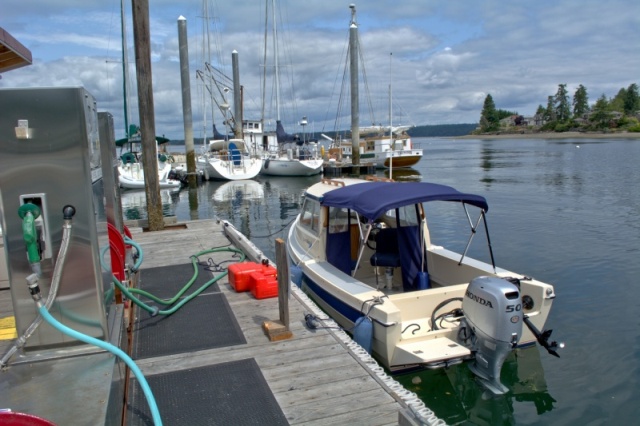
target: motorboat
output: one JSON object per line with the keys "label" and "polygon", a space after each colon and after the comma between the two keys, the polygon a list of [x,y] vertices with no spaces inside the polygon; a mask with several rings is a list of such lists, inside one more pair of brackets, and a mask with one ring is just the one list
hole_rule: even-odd
{"label": "motorboat", "polygon": [[[395,127],[391,128],[383,126],[360,127],[360,160],[364,162],[375,163],[377,169],[386,169],[407,168],[415,165],[423,158],[423,150],[414,147],[410,136],[406,132],[410,126]],[[330,158],[334,158],[338,161],[344,161],[348,162],[352,160],[352,139],[330,139],[332,143],[329,149]]]}
{"label": "motorboat", "polygon": [[[119,187],[127,189],[144,189],[146,185],[145,181],[143,164],[137,152],[130,151],[121,155],[120,162],[118,166],[118,171]],[[178,189],[182,185],[181,181],[173,178],[171,162],[171,156],[160,152],[157,156],[158,166],[158,182],[160,189]]]}
{"label": "motorboat", "polygon": [[228,140],[214,140],[210,141],[207,149],[197,157],[196,166],[206,180],[243,180],[252,179],[258,175],[262,167],[262,161],[259,157],[250,155],[246,147],[245,141],[241,139],[230,139]]}
{"label": "motorboat", "polygon": [[[541,343],[553,356],[562,344],[548,341],[551,331],[543,330],[556,294],[552,285],[515,272],[496,267],[488,233],[486,216],[488,205],[485,197],[460,192],[449,186],[424,182],[396,182],[383,178],[322,179],[306,190],[302,207],[288,234],[287,249],[291,264],[291,277],[323,310],[390,371],[397,372],[417,368],[441,368],[468,361],[471,369],[491,391],[500,395],[508,390],[500,381],[501,365],[513,349]],[[435,202],[459,204],[472,231],[462,255],[432,242],[427,214]],[[483,227],[487,238],[487,262],[471,258],[467,254],[474,237]]]}

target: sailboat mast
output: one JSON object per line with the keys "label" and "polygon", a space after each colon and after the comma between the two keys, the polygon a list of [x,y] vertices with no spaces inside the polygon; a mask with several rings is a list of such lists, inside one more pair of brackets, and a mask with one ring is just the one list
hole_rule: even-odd
{"label": "sailboat mast", "polygon": [[360,165],[359,134],[359,104],[358,81],[358,29],[356,21],[356,13],[355,4],[349,4],[352,11],[352,17],[350,27],[349,47],[350,57],[350,72],[351,94],[351,123],[352,145],[352,163],[355,167]]}
{"label": "sailboat mast", "polygon": [[277,121],[280,121],[280,88],[279,74],[278,51],[278,40],[277,36],[276,13],[275,0],[272,0],[273,26],[274,50],[274,64],[275,80],[276,102],[276,115]]}
{"label": "sailboat mast", "polygon": [[129,70],[127,48],[126,25],[126,20],[124,4],[124,0],[121,0],[121,29],[122,51],[123,88],[124,106],[124,115],[125,135],[130,138],[129,129],[129,114],[128,103],[129,87],[128,68]]}
{"label": "sailboat mast", "polygon": [[264,128],[265,107],[266,91],[267,63],[268,30],[268,1],[265,2],[265,16],[264,39],[263,62],[262,99],[261,112],[260,118],[262,127],[263,130]]}
{"label": "sailboat mast", "polygon": [[391,82],[392,68],[392,53],[390,53],[390,69],[389,98],[389,132],[390,142],[391,156],[389,159],[389,178],[392,179],[392,175],[393,171],[392,168],[394,151],[395,147],[395,142],[393,138],[393,124],[392,119],[393,121],[392,100],[392,86]]}

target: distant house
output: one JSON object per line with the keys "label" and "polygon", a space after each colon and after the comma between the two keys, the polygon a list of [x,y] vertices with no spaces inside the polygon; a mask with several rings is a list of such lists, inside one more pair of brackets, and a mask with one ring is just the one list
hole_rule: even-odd
{"label": "distant house", "polygon": [[530,125],[534,122],[534,117],[525,117],[521,115],[512,115],[499,121],[501,127],[505,128],[514,127],[526,127]]}
{"label": "distant house", "polygon": [[516,120],[518,116],[519,115],[512,115],[502,119],[499,121],[500,127],[504,127],[505,128],[516,126]]}
{"label": "distant house", "polygon": [[544,125],[546,122],[543,114],[536,114],[532,119],[532,121],[536,127],[540,127]]}

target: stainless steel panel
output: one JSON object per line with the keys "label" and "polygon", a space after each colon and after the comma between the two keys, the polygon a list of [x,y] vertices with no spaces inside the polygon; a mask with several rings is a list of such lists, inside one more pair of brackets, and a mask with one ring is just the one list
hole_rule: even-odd
{"label": "stainless steel panel", "polygon": [[[51,310],[52,314],[62,322],[83,333],[100,338],[107,335],[104,295],[112,284],[104,281],[100,262],[101,250],[106,247],[105,265],[110,265],[106,224],[104,216],[102,179],[97,112],[94,98],[83,88],[70,88],[0,89],[0,202],[0,216],[2,223],[11,289],[18,334],[22,334],[36,316],[35,305],[28,292],[26,277],[32,272],[26,256],[18,208],[25,194],[43,194],[46,210],[42,218],[49,230],[52,256],[42,261],[42,277],[39,282],[44,297],[48,294],[54,266],[61,244],[64,206],[71,205],[76,208],[69,250],[62,274],[58,297]],[[79,343],[55,330],[47,324],[42,324],[26,345],[23,356],[40,355],[46,350],[62,355],[66,349],[77,352]]]}
{"label": "stainless steel panel", "polygon": [[122,234],[124,230],[118,176],[118,159],[115,141],[113,120],[113,116],[107,112],[99,112],[98,117],[101,155],[103,186],[104,188],[106,216],[107,222],[112,224]]}

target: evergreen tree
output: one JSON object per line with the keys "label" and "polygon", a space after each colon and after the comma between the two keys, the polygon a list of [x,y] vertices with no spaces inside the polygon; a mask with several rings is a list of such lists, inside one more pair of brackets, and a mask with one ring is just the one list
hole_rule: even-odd
{"label": "evergreen tree", "polygon": [[550,122],[556,121],[556,112],[554,106],[554,97],[552,96],[548,96],[547,106],[545,110],[544,117],[544,118],[547,123]]}
{"label": "evergreen tree", "polygon": [[633,83],[627,88],[625,96],[623,100],[624,102],[624,113],[628,115],[632,115],[636,113],[640,108],[640,95],[638,92],[638,88],[637,84]]}
{"label": "evergreen tree", "polygon": [[581,84],[576,90],[574,94],[573,101],[573,117],[581,117],[589,111],[587,89]]}
{"label": "evergreen tree", "polygon": [[616,111],[622,113],[624,112],[624,105],[625,99],[627,95],[627,91],[625,88],[621,88],[618,92],[614,98],[609,101],[609,109],[612,111]]}
{"label": "evergreen tree", "polygon": [[610,117],[610,110],[611,106],[606,97],[603,93],[600,98],[597,100],[592,109],[592,113],[590,116],[590,120],[594,123],[596,127],[601,128],[607,128]]}
{"label": "evergreen tree", "polygon": [[495,104],[490,94],[488,94],[485,99],[483,107],[481,114],[480,123],[481,131],[486,132],[494,131],[498,129],[498,125],[499,119],[498,120]]}
{"label": "evergreen tree", "polygon": [[564,122],[568,121],[571,117],[571,112],[569,104],[569,98],[568,93],[566,89],[566,84],[559,84],[557,93],[556,93],[554,101],[555,101],[555,109],[556,119],[560,122]]}

